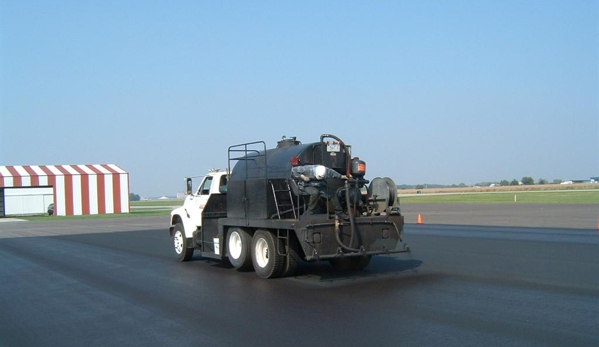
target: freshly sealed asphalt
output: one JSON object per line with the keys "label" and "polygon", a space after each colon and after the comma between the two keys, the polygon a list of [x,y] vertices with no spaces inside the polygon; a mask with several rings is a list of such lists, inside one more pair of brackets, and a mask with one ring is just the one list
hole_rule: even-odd
{"label": "freshly sealed asphalt", "polygon": [[523,204],[519,203],[507,204],[449,204],[445,203],[429,204],[422,203],[408,204],[402,204],[402,211],[407,223],[416,223],[418,213],[425,224],[475,225],[480,226],[511,226],[541,228],[590,229],[597,230],[599,221],[599,201],[594,204]]}
{"label": "freshly sealed asphalt", "polygon": [[[467,207],[449,209],[456,221],[435,222],[434,208],[425,212],[423,207],[407,205],[401,208],[406,215],[405,238],[413,251],[409,254],[375,257],[366,271],[355,273],[336,272],[326,263],[302,263],[294,277],[269,280],[260,279],[254,272],[242,272],[196,255],[191,262],[179,263],[173,259],[166,218],[147,217],[49,222],[18,222],[0,223],[0,346],[162,346],[181,345],[204,346],[298,346],[315,345],[338,346],[599,346],[599,232],[596,227],[515,225],[519,219],[533,220],[540,215],[543,224],[548,218],[539,207],[529,206],[528,217],[512,217],[512,225],[486,226],[483,218],[476,223],[456,222],[480,218],[481,213]],[[598,205],[583,213],[576,206],[562,208],[563,219],[579,220],[581,215],[592,221]],[[423,214],[424,225],[409,220],[419,213]],[[509,213],[495,207],[501,216]]]}

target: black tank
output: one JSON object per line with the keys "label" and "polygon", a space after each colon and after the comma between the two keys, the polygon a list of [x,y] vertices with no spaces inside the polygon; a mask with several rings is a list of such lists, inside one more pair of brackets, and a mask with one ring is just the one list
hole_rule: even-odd
{"label": "black tank", "polygon": [[348,154],[349,148],[340,142],[339,152],[330,152],[325,141],[303,144],[294,138],[280,140],[276,148],[265,150],[265,142],[257,142],[233,146],[229,148],[229,165],[234,164],[229,182],[227,195],[228,217],[237,218],[251,218],[266,219],[271,218],[276,212],[273,195],[273,186],[275,190],[284,188],[287,180],[291,179],[292,158],[297,157],[300,165],[323,165],[333,169],[341,174],[346,175],[349,168]]}

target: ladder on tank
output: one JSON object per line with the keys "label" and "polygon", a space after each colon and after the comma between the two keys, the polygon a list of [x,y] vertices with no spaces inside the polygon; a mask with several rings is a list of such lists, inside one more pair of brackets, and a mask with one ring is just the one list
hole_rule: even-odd
{"label": "ladder on tank", "polygon": [[277,212],[275,216],[279,219],[282,219],[281,215],[286,213],[293,212],[293,218],[297,220],[297,214],[291,189],[288,179],[282,182],[281,181],[277,182],[269,181],[272,189],[276,211]]}

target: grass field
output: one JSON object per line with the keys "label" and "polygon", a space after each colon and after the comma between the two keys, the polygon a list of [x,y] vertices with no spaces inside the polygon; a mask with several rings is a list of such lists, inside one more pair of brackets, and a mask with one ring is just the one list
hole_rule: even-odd
{"label": "grass field", "polygon": [[398,192],[400,195],[415,194],[420,191],[423,194],[452,193],[477,193],[486,192],[490,193],[507,192],[536,191],[558,191],[567,190],[565,191],[574,190],[578,191],[589,190],[595,190],[599,191],[599,184],[552,184],[540,185],[535,185],[502,186],[492,187],[466,187],[444,188],[407,189],[399,189]]}
{"label": "grass field", "polygon": [[471,193],[451,193],[445,194],[441,193],[433,194],[423,194],[400,197],[401,203],[469,203],[476,204],[483,203],[488,204],[497,203],[501,204],[516,203],[557,204],[599,204],[599,190],[587,191],[565,190],[559,191],[531,191],[509,192],[493,192]]}
{"label": "grass field", "polygon": [[53,216],[43,215],[18,217],[16,218],[32,221],[55,221],[73,219],[102,219],[135,217],[156,216],[165,216],[165,220],[168,220],[168,216],[173,208],[183,204],[182,200],[162,200],[158,201],[139,201],[130,203],[130,213],[120,214],[91,215],[83,216]]}
{"label": "grass field", "polygon": [[50,216],[46,215],[26,216],[17,216],[14,218],[22,219],[30,221],[58,221],[76,219],[82,220],[87,219],[104,219],[121,218],[138,217],[161,216],[165,216],[165,220],[168,220],[168,216],[170,213],[171,209],[150,209],[136,210],[132,208],[130,213],[116,214],[93,215],[79,216]]}
{"label": "grass field", "polygon": [[164,207],[168,206],[173,207],[181,206],[183,204],[183,200],[153,200],[151,201],[133,201],[129,204],[132,208],[139,207]]}

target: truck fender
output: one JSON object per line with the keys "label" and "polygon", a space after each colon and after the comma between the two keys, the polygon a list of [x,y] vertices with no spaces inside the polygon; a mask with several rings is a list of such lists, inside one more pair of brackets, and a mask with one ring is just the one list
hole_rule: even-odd
{"label": "truck fender", "polygon": [[174,225],[180,221],[183,225],[184,229],[185,237],[189,239],[193,238],[193,233],[197,228],[197,227],[194,223],[184,216],[183,216],[176,214],[172,216],[171,221],[171,225],[169,229],[170,236],[172,236]]}

